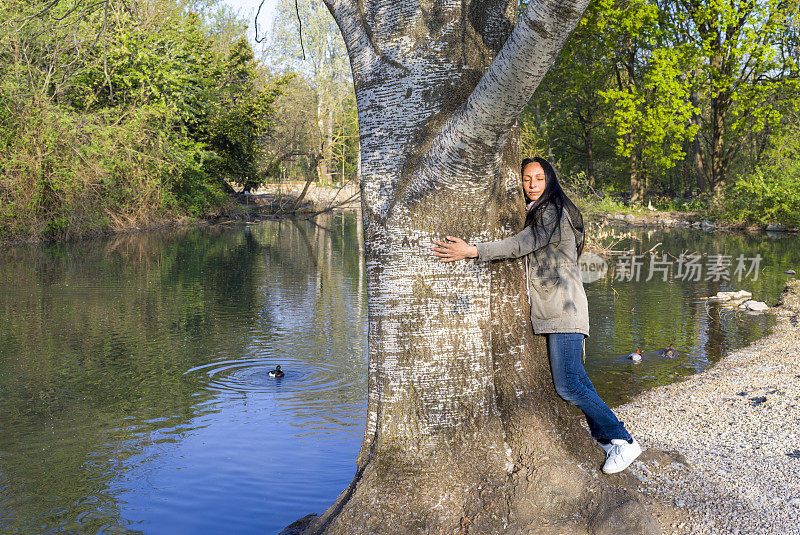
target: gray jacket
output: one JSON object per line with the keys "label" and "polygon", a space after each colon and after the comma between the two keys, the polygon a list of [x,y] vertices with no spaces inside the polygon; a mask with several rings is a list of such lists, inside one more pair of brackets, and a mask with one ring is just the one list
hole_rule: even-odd
{"label": "gray jacket", "polygon": [[[532,225],[515,235],[499,241],[476,244],[478,251],[478,260],[485,261],[526,256],[526,267],[528,295],[531,306],[531,320],[534,332],[538,334],[561,332],[578,332],[589,336],[588,304],[577,262],[576,239],[565,207],[559,226],[550,240],[548,232],[534,232]],[[543,227],[551,230],[556,223],[556,209],[551,204],[543,213]]]}

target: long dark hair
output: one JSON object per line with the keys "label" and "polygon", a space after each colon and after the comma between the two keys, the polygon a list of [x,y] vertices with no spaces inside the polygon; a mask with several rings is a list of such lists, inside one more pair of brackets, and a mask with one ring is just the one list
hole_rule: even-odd
{"label": "long dark hair", "polygon": [[[521,167],[521,177],[527,165],[534,162],[539,163],[544,171],[546,180],[544,190],[542,194],[528,211],[525,223],[525,227],[532,225],[534,232],[550,233],[547,239],[551,239],[556,231],[560,232],[560,222],[565,208],[568,212],[576,238],[577,252],[578,258],[582,254],[585,241],[585,232],[583,219],[580,211],[564,192],[559,182],[553,166],[546,160],[539,157],[523,159]],[[557,216],[556,220],[557,224],[551,229],[544,229],[543,215],[547,207],[551,204],[555,207]]]}

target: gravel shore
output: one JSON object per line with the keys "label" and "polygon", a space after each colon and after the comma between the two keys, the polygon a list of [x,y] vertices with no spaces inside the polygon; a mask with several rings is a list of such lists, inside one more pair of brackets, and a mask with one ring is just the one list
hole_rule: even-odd
{"label": "gravel shore", "polygon": [[639,488],[645,498],[684,510],[686,522],[667,516],[659,519],[664,534],[800,534],[800,326],[800,281],[794,281],[785,291],[782,305],[770,310],[779,317],[772,334],[748,347],[731,353],[710,369],[680,382],[652,389],[614,410],[643,447],[679,453],[670,457],[647,451],[628,469],[639,480]]}

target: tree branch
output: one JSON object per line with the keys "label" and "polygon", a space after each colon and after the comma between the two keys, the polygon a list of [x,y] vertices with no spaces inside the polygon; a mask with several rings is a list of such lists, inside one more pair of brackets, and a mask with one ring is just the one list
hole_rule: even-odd
{"label": "tree branch", "polygon": [[299,11],[299,7],[298,0],[295,0],[295,5],[298,22],[298,31],[301,47],[303,60],[305,61],[305,54],[302,33],[302,22]]}
{"label": "tree branch", "polygon": [[22,19],[11,20],[10,22],[15,23],[22,22],[23,24],[18,30],[25,26],[29,21],[42,15],[48,12],[60,2],[60,0],[54,0],[42,9],[36,13]]}
{"label": "tree branch", "polygon": [[460,111],[454,116],[450,126],[441,134],[456,141],[445,145],[458,146],[458,139],[473,138],[489,139],[495,142],[504,139],[540,82],[554,61],[588,4],[588,0],[574,0],[566,2],[555,0],[538,0],[530,3],[512,33],[490,65]]}
{"label": "tree branch", "polygon": [[[101,0],[89,6],[82,12],[78,19],[81,20],[85,15],[88,9],[92,9],[97,6],[105,4],[105,10],[103,22],[93,42],[84,53],[84,58],[92,52],[107,29],[107,16],[108,0]],[[65,71],[60,83],[63,85],[66,81],[80,71],[80,66],[71,72],[69,70],[73,65],[81,59],[81,54],[77,44],[75,45],[76,54],[75,58],[70,62],[61,68]]]}

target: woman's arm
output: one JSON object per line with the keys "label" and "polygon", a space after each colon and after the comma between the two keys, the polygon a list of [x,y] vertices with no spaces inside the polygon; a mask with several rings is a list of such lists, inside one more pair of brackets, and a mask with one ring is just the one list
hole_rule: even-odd
{"label": "woman's arm", "polygon": [[477,258],[481,261],[486,261],[498,259],[517,258],[528,254],[547,245],[551,234],[550,230],[556,223],[556,209],[550,205],[543,214],[543,225],[535,232],[533,226],[526,227],[514,236],[493,242],[479,243],[475,245],[471,245],[458,238],[446,236],[452,243],[433,241],[437,246],[432,248],[433,254],[441,258],[441,261],[446,262],[468,258]]}

